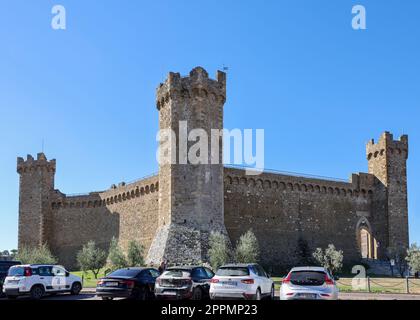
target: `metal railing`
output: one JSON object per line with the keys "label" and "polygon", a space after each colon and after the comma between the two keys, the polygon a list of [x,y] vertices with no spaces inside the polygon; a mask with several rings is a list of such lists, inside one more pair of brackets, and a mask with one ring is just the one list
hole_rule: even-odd
{"label": "metal railing", "polygon": [[[138,182],[155,176],[158,175],[158,171],[154,173],[150,174],[134,180],[126,182],[125,181],[121,181],[127,185],[133,184]],[[102,193],[108,190],[104,190],[102,191],[97,191],[85,193],[81,193],[65,194],[66,197],[74,197],[89,196],[89,195]]]}
{"label": "metal railing", "polygon": [[256,171],[264,173],[273,174],[278,174],[291,176],[301,178],[314,179],[330,181],[350,183],[348,179],[337,178],[325,176],[308,174],[294,172],[288,171],[283,171],[272,169],[263,169],[250,167],[239,165],[223,165],[227,168],[238,169],[243,170]]}
{"label": "metal railing", "polygon": [[353,278],[341,279],[336,282],[344,291],[360,292],[377,293],[391,293],[420,294],[420,279],[407,277],[405,278],[373,278],[369,277],[363,278]]}

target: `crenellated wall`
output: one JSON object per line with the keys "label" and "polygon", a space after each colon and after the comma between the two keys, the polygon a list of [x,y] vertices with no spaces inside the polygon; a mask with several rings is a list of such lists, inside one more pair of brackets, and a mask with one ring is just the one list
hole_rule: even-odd
{"label": "crenellated wall", "polygon": [[48,242],[53,252],[65,266],[76,267],[75,260],[77,251],[90,240],[94,240],[101,248],[108,249],[110,241],[114,235],[125,250],[130,240],[136,240],[143,244],[147,253],[157,227],[158,207],[158,193],[159,185],[157,175],[131,184],[120,184],[118,187],[114,185],[111,189],[103,192],[97,192],[79,196],[67,196],[56,190],[53,193],[51,205],[52,218],[48,238]]}
{"label": "crenellated wall", "polygon": [[[246,176],[244,170],[229,168],[225,168],[224,175],[225,197],[224,195],[225,223],[232,242],[236,243],[240,236],[251,228],[257,236],[261,249],[262,262],[274,270],[282,270],[294,265],[305,264],[305,261],[317,247],[325,247],[332,242],[338,249],[343,250],[346,263],[360,260],[360,236],[358,232],[362,223],[369,223],[372,217],[372,200],[374,193],[374,176],[367,174],[352,175],[351,182],[343,182],[293,176],[271,173],[264,173],[258,176]],[[386,225],[376,225],[376,230],[369,230],[374,234],[380,234],[386,231]]]}

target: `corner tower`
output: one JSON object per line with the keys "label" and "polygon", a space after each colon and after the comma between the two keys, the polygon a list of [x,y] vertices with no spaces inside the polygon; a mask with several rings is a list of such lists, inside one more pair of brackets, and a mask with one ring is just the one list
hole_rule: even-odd
{"label": "corner tower", "polygon": [[17,171],[20,175],[19,190],[19,220],[18,243],[19,249],[23,246],[28,247],[35,247],[48,242],[48,223],[51,209],[49,199],[51,191],[54,189],[54,179],[56,167],[56,160],[48,161],[46,157],[43,153],[38,153],[36,161],[30,154],[25,161],[22,157],[17,159]]}
{"label": "corner tower", "polygon": [[[181,77],[179,73],[170,73],[166,81],[157,88],[157,108],[159,112],[159,126],[160,132],[172,132],[171,146],[164,151],[166,141],[161,139],[160,144],[159,165],[159,218],[158,229],[149,251],[147,260],[151,263],[158,263],[163,259],[167,259],[171,263],[195,263],[206,260],[207,255],[209,234],[213,231],[218,231],[227,234],[224,224],[223,187],[222,134],[212,139],[212,129],[223,130],[223,110],[226,94],[226,74],[218,71],[216,80],[211,79],[203,68],[197,67],[191,71],[188,77]],[[196,162],[186,155],[192,152],[201,159],[206,159],[207,163],[202,161]],[[197,143],[205,144],[208,148],[193,149]],[[203,133],[208,137],[207,141],[201,141]],[[218,146],[216,152],[212,151],[212,147]]]}
{"label": "corner tower", "polygon": [[388,240],[387,247],[400,248],[408,248],[409,244],[408,215],[407,182],[408,137],[407,135],[401,136],[399,140],[395,140],[391,133],[385,132],[376,144],[373,139],[366,146],[369,169],[369,173],[375,175],[377,179],[377,188],[381,188],[385,194],[383,208],[387,217]]}

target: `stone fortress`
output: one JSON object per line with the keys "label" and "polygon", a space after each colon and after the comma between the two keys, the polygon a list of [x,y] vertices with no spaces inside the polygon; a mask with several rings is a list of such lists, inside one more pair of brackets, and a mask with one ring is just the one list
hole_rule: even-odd
{"label": "stone fortress", "polygon": [[[160,162],[158,174],[127,184],[112,185],[109,190],[76,196],[69,196],[59,191],[54,184],[56,161],[47,159],[42,152],[35,159],[29,155],[26,160],[17,158],[17,171],[20,175],[19,226],[19,247],[47,244],[62,264],[69,268],[76,268],[76,254],[88,240],[94,240],[100,247],[107,248],[114,235],[125,249],[132,238],[144,244],[147,254],[147,262],[157,264],[165,258],[171,263],[198,263],[207,259],[209,232],[218,231],[227,236],[231,243],[235,243],[243,233],[250,229],[256,234],[261,248],[261,261],[270,271],[280,270],[303,263],[316,247],[325,247],[331,243],[344,252],[345,264],[356,263],[362,259],[383,260],[388,247],[409,247],[406,162],[408,157],[408,137],[404,135],[396,141],[391,133],[385,132],[376,143],[373,139],[365,146],[369,172],[352,174],[349,181],[267,172],[254,176],[246,175],[245,170],[223,166],[221,146],[219,154],[221,164],[167,164]],[[189,130],[200,127],[206,130],[223,128],[223,108],[226,98],[226,74],[218,70],[216,80],[211,79],[203,68],[197,67],[191,71],[188,77],[181,77],[179,73],[170,73],[166,81],[157,88],[157,106],[160,129],[172,129],[178,134],[179,121],[187,121]],[[219,141],[222,147],[222,136]]]}

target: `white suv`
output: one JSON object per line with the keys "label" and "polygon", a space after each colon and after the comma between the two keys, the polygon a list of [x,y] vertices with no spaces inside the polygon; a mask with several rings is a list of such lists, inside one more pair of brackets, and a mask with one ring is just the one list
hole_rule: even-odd
{"label": "white suv", "polygon": [[74,295],[78,295],[82,288],[82,281],[79,277],[72,275],[61,266],[55,265],[17,265],[10,268],[9,270],[3,286],[3,292],[9,299],[13,299],[23,295],[28,295],[33,299],[39,299],[48,294],[52,294],[68,292]]}
{"label": "white suv", "polygon": [[220,267],[213,278],[211,279],[210,292],[210,297],[212,300],[225,299],[249,299],[260,300],[264,297],[274,299],[274,283],[260,265],[256,264],[231,264]]}

